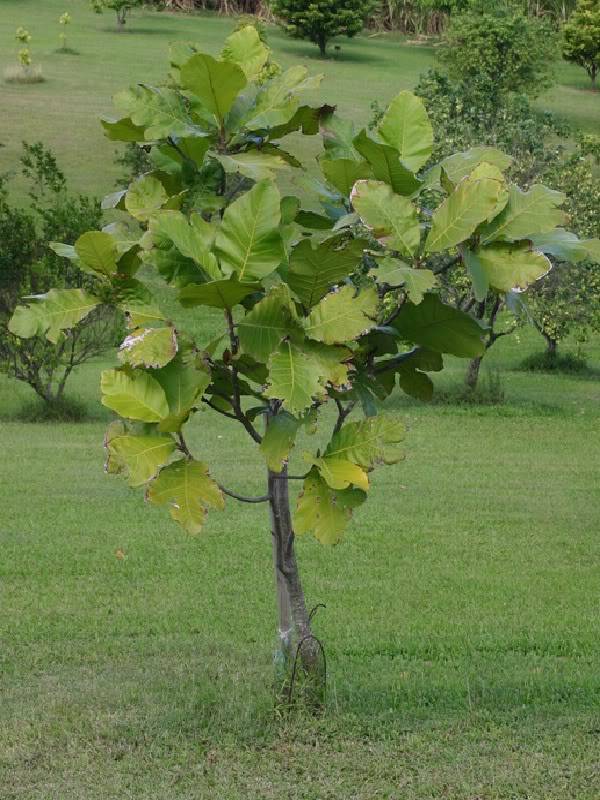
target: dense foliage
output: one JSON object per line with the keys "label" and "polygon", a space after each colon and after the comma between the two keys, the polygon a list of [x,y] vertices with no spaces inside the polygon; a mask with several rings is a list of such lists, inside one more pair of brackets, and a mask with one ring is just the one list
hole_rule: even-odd
{"label": "dense foliage", "polygon": [[318,45],[321,55],[325,56],[329,40],[339,36],[352,37],[361,31],[370,12],[373,8],[373,0],[273,0],[271,7],[273,13],[284,21],[286,31],[295,38],[306,39]]}
{"label": "dense foliage", "polygon": [[563,57],[567,60],[579,65],[585,69],[591,79],[592,87],[596,88],[596,79],[600,69],[600,0],[578,0],[576,9],[563,29],[564,40],[563,47]]}
{"label": "dense foliage", "polygon": [[[433,130],[422,101],[410,92],[400,92],[387,107],[374,136],[337,116],[331,106],[312,107],[301,101],[302,93],[321,83],[298,65],[265,80],[263,70],[270,52],[250,25],[230,35],[218,60],[187,45],[173,46],[168,84],[156,86],[139,85],[117,95],[118,119],[102,121],[109,139],[145,143],[155,167],[104,202],[123,212],[123,223],[85,233],[59,252],[97,281],[94,287],[53,291],[17,307],[10,330],[28,340],[37,335],[55,338],[104,305],[126,312],[130,330],[119,351],[119,364],[101,374],[102,402],[119,416],[106,433],[107,471],[127,474],[131,486],[144,487],[149,504],[165,507],[189,534],[201,531],[208,509],[223,509],[226,497],[269,503],[278,589],[280,634],[285,659],[290,656],[293,641],[307,644],[302,653],[307,670],[317,659],[294,551],[294,535],[310,533],[323,543],[339,542],[355,509],[366,500],[375,466],[400,460],[404,426],[393,414],[381,413],[380,402],[398,389],[423,400],[433,395],[430,373],[442,370],[444,354],[472,358],[484,354],[484,329],[474,317],[443,301],[437,275],[456,262],[463,263],[477,301],[525,289],[551,268],[546,252],[595,247],[556,227],[565,223],[561,194],[538,184],[525,192],[504,177],[511,159],[495,148],[479,148],[453,154],[425,170],[433,149]],[[216,483],[205,463],[193,454],[187,433],[202,408],[242,426],[256,446],[266,474],[266,495],[249,498]],[[222,314],[221,334],[210,342],[196,342],[189,332],[175,327],[160,306],[167,287],[176,292],[180,305],[202,316],[211,308]],[[281,144],[291,134],[322,135],[321,179],[309,178],[300,161]],[[301,436],[306,467],[303,475],[288,476],[289,453]],[[291,476],[303,482],[292,526],[288,487]],[[282,195],[278,184],[293,185],[290,178],[303,189],[301,196]]]}
{"label": "dense foliage", "polygon": [[27,211],[9,202],[7,180],[0,184],[0,317],[0,369],[19,380],[26,382],[46,404],[55,404],[61,400],[68,379],[75,367],[112,346],[118,341],[121,329],[112,310],[104,308],[87,317],[65,334],[58,332],[48,338],[20,339],[8,331],[7,326],[19,299],[25,295],[41,295],[53,287],[68,287],[76,292],[83,286],[95,287],[98,282],[67,263],[47,246],[47,242],[57,239],[73,243],[87,228],[100,225],[101,215],[100,204],[91,198],[70,195],[67,191],[65,178],[51,153],[39,144],[24,145],[20,165],[29,186],[30,207]]}

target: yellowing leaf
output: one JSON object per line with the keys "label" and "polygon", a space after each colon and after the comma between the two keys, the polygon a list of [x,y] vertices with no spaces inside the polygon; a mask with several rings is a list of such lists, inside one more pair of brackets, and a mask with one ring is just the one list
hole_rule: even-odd
{"label": "yellowing leaf", "polygon": [[164,366],[177,354],[178,345],[174,327],[165,327],[163,328],[137,328],[124,339],[119,351],[119,358],[123,363],[127,363],[134,367],[143,366],[157,369]]}
{"label": "yellowing leaf", "polygon": [[324,454],[325,458],[347,460],[366,469],[371,469],[378,464],[394,464],[404,456],[398,445],[404,438],[405,428],[400,421],[387,414],[382,415],[367,418],[359,422],[347,423],[333,436]]}
{"label": "yellowing leaf", "polygon": [[309,338],[318,340],[328,344],[342,343],[356,338],[373,326],[378,304],[378,297],[375,288],[371,287],[362,290],[355,295],[354,286],[345,286],[338,291],[330,293],[321,300],[319,304],[312,309],[311,313],[307,319],[302,320],[306,334]]}
{"label": "yellowing leaf", "polygon": [[269,420],[268,426],[259,448],[265,458],[268,468],[274,472],[281,472],[293,446],[301,421],[288,413],[280,412]]}
{"label": "yellowing leaf", "polygon": [[348,488],[351,484],[366,492],[369,488],[369,482],[367,474],[361,467],[349,460],[343,458],[333,457],[315,458],[313,462],[322,477],[332,489],[342,490]]}
{"label": "yellowing leaf", "polygon": [[104,440],[108,452],[107,465],[107,471],[112,471],[108,465],[111,459],[116,457],[117,462],[125,465],[129,474],[129,484],[133,487],[139,486],[147,482],[155,476],[160,468],[168,462],[170,456],[175,449],[175,443],[170,436],[146,435],[138,436],[125,433]]}
{"label": "yellowing leaf", "polygon": [[528,241],[514,243],[498,243],[485,247],[481,247],[476,250],[475,255],[481,267],[487,276],[490,286],[501,292],[516,291],[524,291],[528,286],[548,273],[552,267],[547,257],[540,253],[532,250]]}
{"label": "yellowing leaf", "polygon": [[156,505],[168,505],[171,516],[177,522],[191,535],[201,532],[208,506],[219,510],[224,509],[224,500],[222,492],[208,473],[208,467],[201,462],[190,460],[179,460],[163,468],[147,489],[146,500]]}
{"label": "yellowing leaf", "polygon": [[331,489],[314,467],[305,479],[303,489],[298,498],[297,508],[294,520],[294,529],[296,534],[300,535],[311,532],[323,544],[336,544],[340,541],[352,515],[352,509],[364,502],[365,496],[362,491],[349,489],[339,491]]}
{"label": "yellowing leaf", "polygon": [[156,379],[146,372],[138,371],[131,372],[121,370],[110,369],[102,371],[101,378],[102,404],[118,413],[122,417],[148,422],[158,422],[168,414],[169,410],[165,394],[163,389]]}
{"label": "yellowing leaf", "polygon": [[514,241],[527,238],[534,234],[542,234],[552,230],[557,226],[565,223],[566,217],[565,213],[558,208],[565,200],[565,194],[550,189],[542,185],[534,185],[527,193],[515,186],[510,186],[508,202],[502,212],[487,226],[481,231],[481,243],[486,244],[492,241]]}
{"label": "yellowing leaf", "polygon": [[142,176],[132,183],[125,196],[125,207],[133,217],[140,221],[148,221],[167,202],[168,196],[165,189],[160,181],[153,177],[149,176]]}
{"label": "yellowing leaf", "polygon": [[244,72],[248,80],[252,81],[258,78],[269,57],[269,49],[261,40],[257,30],[253,25],[246,25],[228,36],[222,54],[223,59],[237,64]]}
{"label": "yellowing leaf", "polygon": [[52,289],[45,294],[24,298],[32,302],[27,306],[17,306],[8,326],[10,332],[22,338],[30,338],[36,335],[45,335],[48,340],[54,343],[58,341],[62,331],[73,328],[100,304],[100,299],[83,289]]}

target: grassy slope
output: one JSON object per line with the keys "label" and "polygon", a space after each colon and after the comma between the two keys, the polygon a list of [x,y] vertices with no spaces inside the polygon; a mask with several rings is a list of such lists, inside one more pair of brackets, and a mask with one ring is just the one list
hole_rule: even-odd
{"label": "grassy slope", "polygon": [[[32,50],[35,60],[43,66],[46,83],[29,86],[2,85],[3,106],[0,142],[7,146],[0,151],[0,173],[13,166],[21,140],[42,140],[55,150],[77,188],[88,193],[103,193],[112,189],[119,172],[113,161],[116,146],[104,139],[97,117],[111,113],[111,96],[132,83],[159,80],[165,73],[168,43],[177,40],[198,40],[208,51],[217,52],[234,23],[228,18],[135,12],[124,34],[115,33],[112,15],[94,15],[82,0],[2,0],[0,19],[0,69],[10,63],[17,48],[13,32],[18,25],[25,25],[33,35]],[[433,49],[406,46],[397,37],[362,37],[342,43],[341,56],[326,62],[315,57],[316,49],[308,43],[292,41],[273,28],[269,39],[283,65],[301,62],[326,76],[322,95],[360,123],[368,121],[370,101],[387,102],[399,89],[413,87],[419,76],[432,62]],[[585,73],[561,62],[557,68],[560,83],[540,104],[566,116],[581,129],[596,130],[600,127],[600,95],[586,91]],[[68,31],[68,45],[80,51],[80,56],[57,54],[59,29],[58,16],[67,8],[74,20]]]}

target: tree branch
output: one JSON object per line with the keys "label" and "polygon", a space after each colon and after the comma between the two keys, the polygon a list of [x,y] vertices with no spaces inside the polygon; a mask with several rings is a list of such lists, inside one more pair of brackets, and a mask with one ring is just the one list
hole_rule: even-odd
{"label": "tree branch", "polygon": [[338,418],[333,429],[333,435],[337,433],[341,428],[345,420],[350,414],[355,406],[355,401],[350,401],[345,408],[342,403],[339,399],[335,398],[334,397],[334,401],[337,407],[338,411]]}
{"label": "tree branch", "polygon": [[239,494],[229,490],[219,483],[217,484],[221,490],[225,494],[239,501],[247,503],[257,503],[268,502],[270,498],[269,495],[265,495],[256,497],[250,497]]}
{"label": "tree branch", "polygon": [[372,372],[373,375],[381,374],[391,370],[394,370],[403,363],[409,360],[421,351],[422,347],[416,347],[411,350],[380,363],[374,365]]}
{"label": "tree branch", "polygon": [[[241,400],[237,367],[232,362],[231,369],[233,394],[232,403],[234,410],[235,416],[247,431],[253,440],[260,444],[262,442],[262,438],[244,413],[241,407]],[[230,340],[232,356],[236,355],[238,351],[238,340],[234,328],[233,317],[230,309],[225,309],[225,316],[228,328]]]}

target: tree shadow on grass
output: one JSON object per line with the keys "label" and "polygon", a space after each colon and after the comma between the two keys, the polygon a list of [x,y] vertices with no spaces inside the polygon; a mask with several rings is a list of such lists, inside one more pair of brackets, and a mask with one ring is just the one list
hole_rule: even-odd
{"label": "tree shadow on grass", "polygon": [[308,60],[324,66],[334,65],[338,63],[343,64],[370,64],[383,63],[386,59],[367,53],[361,52],[357,52],[352,49],[345,49],[339,44],[340,50],[335,51],[335,45],[331,45],[331,49],[325,58],[320,56],[317,46],[304,42],[299,42],[296,46],[291,42],[277,42],[277,50],[288,55],[301,60]]}

